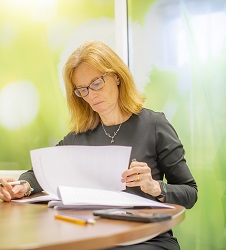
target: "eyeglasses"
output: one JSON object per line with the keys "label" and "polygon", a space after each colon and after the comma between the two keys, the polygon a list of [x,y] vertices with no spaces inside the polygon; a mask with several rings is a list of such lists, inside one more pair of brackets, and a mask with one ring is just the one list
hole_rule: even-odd
{"label": "eyeglasses", "polygon": [[96,91],[99,90],[104,87],[105,83],[104,78],[105,77],[107,73],[104,74],[100,77],[93,81],[90,85],[86,87],[82,87],[76,88],[74,89],[74,93],[79,97],[86,97],[89,93],[89,87],[92,90]]}

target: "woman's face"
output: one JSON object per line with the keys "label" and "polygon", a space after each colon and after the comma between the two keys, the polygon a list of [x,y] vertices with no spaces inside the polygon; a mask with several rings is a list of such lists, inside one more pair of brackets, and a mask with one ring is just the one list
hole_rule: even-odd
{"label": "woman's face", "polygon": [[[86,97],[79,97],[84,99],[91,107],[95,111],[101,116],[112,114],[119,111],[118,101],[119,89],[118,91],[119,79],[115,76],[114,76],[107,74],[104,78],[105,83],[102,89],[96,90],[88,89],[89,93]],[[79,67],[74,70],[72,77],[72,82],[76,88],[83,87],[88,87],[92,82],[101,77],[104,74],[86,63],[82,63]]]}

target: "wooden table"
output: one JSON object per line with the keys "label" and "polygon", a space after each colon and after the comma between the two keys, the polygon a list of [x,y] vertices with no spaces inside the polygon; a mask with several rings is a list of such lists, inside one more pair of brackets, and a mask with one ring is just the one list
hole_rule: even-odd
{"label": "wooden table", "polygon": [[[46,204],[25,204],[10,202],[0,202],[0,250],[38,249],[43,250],[83,250],[101,249],[110,247],[119,244],[131,242],[141,239],[152,238],[159,234],[169,230],[182,221],[185,217],[185,207],[174,205],[175,209],[145,209],[145,211],[169,213],[173,215],[172,219],[170,220],[157,223],[145,223],[103,219],[98,219],[95,225],[89,225],[83,226],[59,220],[54,219],[54,214],[60,213],[51,208],[48,208]],[[92,211],[86,211],[64,210],[65,213],[88,217],[92,217]]]}

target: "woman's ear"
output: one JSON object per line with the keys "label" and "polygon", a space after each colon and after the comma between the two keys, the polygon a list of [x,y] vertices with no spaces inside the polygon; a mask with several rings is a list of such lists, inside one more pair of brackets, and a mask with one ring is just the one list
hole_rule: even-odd
{"label": "woman's ear", "polygon": [[116,79],[117,85],[120,85],[120,79],[118,75],[117,74]]}

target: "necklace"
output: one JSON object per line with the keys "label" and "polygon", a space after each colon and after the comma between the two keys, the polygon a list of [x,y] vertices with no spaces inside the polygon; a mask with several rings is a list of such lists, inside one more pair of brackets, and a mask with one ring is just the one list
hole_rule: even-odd
{"label": "necklace", "polygon": [[105,129],[103,124],[101,120],[102,127],[105,133],[105,135],[107,135],[110,139],[111,137],[111,143],[115,142],[114,141],[115,136],[116,136],[120,129],[122,124],[120,124],[118,128],[114,133],[112,137],[108,132],[107,134],[107,131]]}

